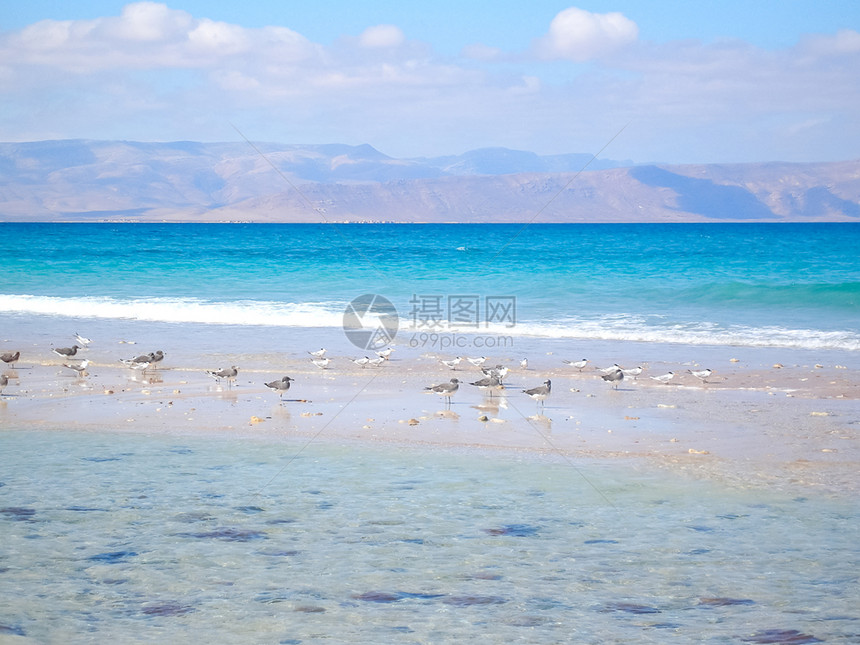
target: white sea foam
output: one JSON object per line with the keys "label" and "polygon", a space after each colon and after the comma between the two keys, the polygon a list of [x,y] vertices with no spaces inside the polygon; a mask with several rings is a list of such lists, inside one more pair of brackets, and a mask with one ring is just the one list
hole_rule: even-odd
{"label": "white sea foam", "polygon": [[[432,327],[414,327],[411,320],[401,319],[401,334],[447,334],[524,337],[582,340],[609,340],[696,345],[712,345],[860,351],[860,335],[855,331],[787,328],[774,326],[727,326],[693,321],[681,324],[670,324],[656,317],[617,314],[586,318],[571,318],[557,322],[540,322],[520,321],[512,325],[498,324],[469,327],[442,322]],[[25,314],[82,318],[129,320],[172,323],[313,328],[338,328],[342,326],[346,302],[297,303],[249,300],[224,302],[168,298],[122,299],[103,297],[64,297],[0,294],[0,313]]]}

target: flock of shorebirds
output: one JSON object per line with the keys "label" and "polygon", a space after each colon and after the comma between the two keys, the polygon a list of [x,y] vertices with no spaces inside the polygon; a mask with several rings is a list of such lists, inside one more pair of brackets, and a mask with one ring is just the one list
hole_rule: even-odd
{"label": "flock of shorebirds", "polygon": [[[504,379],[510,371],[508,367],[498,364],[492,367],[484,367],[487,357],[456,357],[452,359],[440,359],[440,364],[455,371],[464,360],[473,367],[480,369],[483,377],[467,383],[485,392],[491,397],[497,392],[505,389]],[[52,348],[53,353],[69,361],[62,366],[74,371],[81,377],[86,376],[90,361],[86,359],[72,362],[78,351],[88,347],[92,340],[75,333],[76,344],[70,347]],[[597,375],[616,389],[626,379],[634,380],[643,373],[643,367],[625,368],[615,364],[605,368],[595,368]],[[165,357],[164,351],[159,350],[127,359],[120,359],[120,363],[131,369],[142,373],[155,368]],[[446,382],[425,387],[425,391],[434,393],[445,399],[448,406],[463,381],[457,378],[452,378]],[[394,348],[377,351],[375,357],[349,358],[351,362],[361,367],[380,367],[384,362],[389,360]],[[551,392],[552,384],[548,378],[541,385],[521,391],[543,407]],[[213,370],[204,372],[218,382],[227,381],[229,388],[238,375],[238,366]],[[263,384],[268,388],[278,393],[282,401],[295,379],[289,376]],[[325,356],[327,350],[323,348],[315,351],[309,351],[311,363],[321,369],[327,369],[333,360]],[[20,351],[0,353],[0,361],[13,368],[20,357]],[[709,369],[687,371],[704,384],[713,372]],[[667,384],[675,378],[675,373],[671,371],[649,378],[659,383]],[[588,358],[575,361],[565,360],[562,362],[582,372],[589,364]],[[8,383],[8,376],[0,374],[0,393]],[[528,369],[528,358],[520,362],[521,369]]]}
{"label": "flock of shorebirds", "polygon": [[[504,389],[504,379],[510,368],[499,365],[492,367],[483,367],[486,357],[470,358],[466,356],[465,360],[472,365],[481,369],[484,377],[468,384],[488,392],[492,397],[494,392]],[[615,364],[606,368],[597,368],[597,372],[603,380],[611,384],[616,389],[625,378],[634,380],[644,371],[642,366],[626,369]],[[458,391],[461,381],[455,377],[448,382],[430,386],[424,389],[446,398],[449,406],[452,397]],[[539,403],[542,409],[551,392],[552,384],[549,379],[536,387],[522,390],[523,393]],[[709,369],[687,371],[705,384],[713,372]],[[668,384],[676,375],[671,371],[661,375],[648,377],[662,384]],[[575,361],[562,361],[581,372],[589,363],[588,358]],[[441,359],[441,363],[454,371],[464,358],[459,356],[449,360]],[[524,369],[528,369],[528,358],[524,358],[519,365]]]}

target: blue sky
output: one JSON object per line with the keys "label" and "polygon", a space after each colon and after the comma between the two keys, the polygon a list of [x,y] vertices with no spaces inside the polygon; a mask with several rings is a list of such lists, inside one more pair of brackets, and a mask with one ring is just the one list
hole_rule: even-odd
{"label": "blue sky", "polygon": [[164,3],[95,1],[74,3],[36,0],[0,6],[0,141],[69,138],[226,141],[238,139],[234,125],[251,139],[289,143],[367,143],[396,158],[456,154],[474,148],[500,146],[542,153],[597,152],[611,140],[602,157],[673,163],[770,161],[830,161],[860,158],[860,3],[799,1],[644,2],[509,2],[430,0],[419,5],[389,0],[357,2],[235,2],[178,0]]}

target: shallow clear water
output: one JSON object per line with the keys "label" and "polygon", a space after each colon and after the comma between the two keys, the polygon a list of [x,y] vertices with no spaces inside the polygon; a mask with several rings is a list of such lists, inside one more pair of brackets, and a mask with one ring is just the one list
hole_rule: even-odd
{"label": "shallow clear water", "polygon": [[14,634],[42,643],[123,642],[319,643],[323,642],[456,643],[475,638],[485,642],[691,643],[768,642],[858,642],[859,636],[860,509],[852,499],[786,497],[758,489],[739,490],[650,471],[636,461],[608,462],[436,449],[225,438],[3,430],[0,443],[0,636]]}

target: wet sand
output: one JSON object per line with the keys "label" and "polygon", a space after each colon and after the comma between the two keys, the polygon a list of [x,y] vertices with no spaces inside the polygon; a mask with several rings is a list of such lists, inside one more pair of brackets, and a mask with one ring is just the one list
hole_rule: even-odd
{"label": "wet sand", "polygon": [[[0,425],[5,428],[72,429],[88,431],[193,434],[273,439],[304,438],[308,441],[368,441],[550,455],[576,465],[577,457],[643,459],[654,466],[720,480],[742,487],[766,487],[853,494],[860,491],[860,370],[835,363],[784,363],[769,365],[746,363],[741,349],[737,359],[707,366],[715,371],[705,384],[687,372],[702,366],[670,359],[645,365],[641,376],[623,381],[617,389],[604,382],[591,364],[580,373],[551,352],[530,358],[530,369],[522,370],[516,357],[491,357],[487,364],[501,363],[510,367],[505,390],[492,397],[468,383],[483,377],[479,369],[463,361],[454,371],[439,363],[440,354],[400,349],[379,367],[357,367],[345,355],[331,354],[332,362],[324,371],[300,354],[207,354],[174,362],[168,347],[163,366],[141,373],[122,366],[115,356],[143,353],[157,348],[112,344],[78,352],[92,362],[83,378],[61,365],[64,361],[42,348],[27,348],[16,369],[3,369],[9,380],[0,400]],[[464,381],[450,403],[423,389],[452,378]],[[551,378],[552,392],[543,407],[521,392]],[[216,382],[204,370],[238,365],[240,371],[234,384]],[[282,400],[263,384],[286,375],[296,379]],[[671,370],[677,376],[665,386],[647,378]],[[618,356],[636,351],[619,342]]]}

